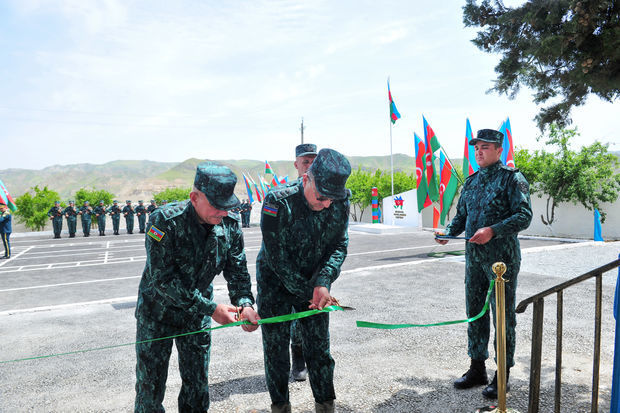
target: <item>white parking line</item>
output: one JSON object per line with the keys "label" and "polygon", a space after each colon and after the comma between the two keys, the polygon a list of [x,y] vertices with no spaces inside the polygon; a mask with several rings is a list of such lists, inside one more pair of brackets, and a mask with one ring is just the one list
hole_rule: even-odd
{"label": "white parking line", "polygon": [[28,290],[66,286],[85,284],[105,282],[116,281],[130,279],[141,278],[141,274],[137,276],[120,277],[112,278],[102,279],[82,281],[63,283],[43,285],[23,287],[12,288],[0,290],[0,293],[4,292],[8,292]]}
{"label": "white parking line", "polygon": [[31,250],[35,246],[30,246],[13,257],[7,260],[3,260],[0,264],[0,267],[4,266],[6,263],[11,262],[15,259],[16,259],[20,256]]}

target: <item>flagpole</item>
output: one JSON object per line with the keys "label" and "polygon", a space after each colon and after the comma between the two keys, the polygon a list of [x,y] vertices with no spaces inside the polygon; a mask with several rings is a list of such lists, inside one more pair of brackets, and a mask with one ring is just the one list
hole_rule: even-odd
{"label": "flagpole", "polygon": [[394,193],[394,188],[393,169],[393,163],[392,144],[392,123],[390,118],[390,154],[391,174],[391,194],[393,199]]}

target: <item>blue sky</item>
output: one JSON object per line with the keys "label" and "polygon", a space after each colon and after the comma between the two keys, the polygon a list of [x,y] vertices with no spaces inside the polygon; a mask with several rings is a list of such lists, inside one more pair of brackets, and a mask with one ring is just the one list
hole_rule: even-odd
{"label": "blue sky", "polygon": [[[470,119],[473,129],[496,128],[509,115],[516,145],[532,149],[540,147],[533,118],[538,111],[526,89],[514,100],[486,92],[493,84],[498,56],[482,53],[470,42],[476,31],[462,27],[462,1],[293,1],[285,0],[227,1],[143,1],[111,0],[91,1],[11,0],[0,2],[0,123],[0,146],[3,152],[1,168],[41,168],[55,164],[102,163],[119,159],[146,159],[158,161],[182,161],[188,158],[290,160],[300,139],[299,124],[304,117],[306,142],[336,149],[348,155],[389,155],[389,114],[386,81],[389,75],[394,100],[402,116],[393,130],[393,152],[413,155],[413,130],[421,134],[423,113],[451,157],[462,158],[466,117]],[[597,140],[611,143],[610,150],[620,150],[620,131],[611,126],[619,107],[592,97],[585,106],[574,109],[573,118],[581,133],[577,146]]]}

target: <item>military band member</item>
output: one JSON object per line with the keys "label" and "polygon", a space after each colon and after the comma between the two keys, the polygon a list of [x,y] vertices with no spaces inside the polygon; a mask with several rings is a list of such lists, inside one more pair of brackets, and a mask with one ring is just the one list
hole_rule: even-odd
{"label": "military band member", "polygon": [[[254,300],[251,290],[251,280],[248,272],[242,232],[237,219],[230,216],[227,212],[240,203],[233,192],[237,180],[231,169],[208,162],[198,164],[190,200],[157,208],[150,217],[145,244],[147,258],[139,288],[136,312],[137,323],[136,350],[136,389],[135,412],[162,412],[169,360],[174,342],[178,351],[179,369],[182,381],[178,402],[178,412],[207,412],[209,407],[208,373],[211,336],[209,332],[186,335],[172,339],[152,341],[148,340],[196,331],[210,327],[212,319],[223,325],[236,321],[238,310],[242,319],[248,320],[254,325],[242,325],[244,331],[253,331],[257,329],[258,316],[253,307]],[[213,302],[213,278],[222,271],[227,283],[231,305]]]}
{"label": "military band member", "polygon": [[51,207],[47,214],[52,222],[53,226],[54,238],[61,238],[62,224],[63,211],[60,205],[60,201],[55,201],[55,206]]}
{"label": "military band member", "polygon": [[97,218],[97,222],[99,231],[99,236],[105,236],[106,214],[107,212],[103,200],[100,200],[98,206],[94,208],[93,212]]}
{"label": "military band member", "polygon": [[91,208],[88,201],[84,201],[83,206],[78,210],[78,215],[81,215],[81,220],[84,237],[89,237],[90,233],[91,223],[91,216],[93,213],[92,206]]}
{"label": "military band member", "polygon": [[107,211],[111,217],[113,226],[113,234],[115,235],[119,235],[120,220],[120,216],[122,212],[117,200],[113,200],[113,205],[109,207]]}
{"label": "military band member", "polygon": [[63,214],[66,218],[69,235],[70,238],[74,238],[76,233],[76,229],[77,219],[78,212],[75,207],[74,201],[70,200],[69,202],[69,206],[64,209]]}
{"label": "military band member", "polygon": [[[263,318],[278,316],[311,309],[321,309],[335,302],[330,294],[331,286],[338,276],[347,253],[348,241],[349,191],[344,187],[351,172],[350,164],[343,155],[331,149],[322,149],[303,178],[285,186],[274,188],[266,195],[261,214],[262,245],[257,258],[256,274],[258,294],[257,299],[259,315]],[[335,395],[333,376],[335,363],[330,354],[329,333],[329,313],[322,313],[298,320],[301,328],[303,351],[317,412],[333,412]],[[290,323],[262,324],[262,333],[266,382],[272,402],[272,412],[291,412],[288,385],[290,370],[289,353]]]}
{"label": "military band member", "polygon": [[143,200],[139,200],[139,205],[135,207],[135,212],[138,219],[139,229],[139,233],[145,234],[146,219],[146,215],[147,211],[146,208],[143,203]]}
{"label": "military band member", "polygon": [[[457,206],[456,214],[445,230],[445,235],[456,236],[464,231],[469,240],[466,245],[465,290],[467,317],[473,317],[483,309],[490,281],[496,277],[491,268],[495,262],[502,261],[507,265],[505,291],[506,311],[506,350],[507,384],[510,369],[514,364],[516,316],[515,312],[517,280],[521,258],[518,232],[527,228],[530,224],[532,217],[528,182],[518,169],[505,166],[500,161],[504,136],[500,131],[483,128],[471,142],[475,149],[475,156],[480,169],[468,177],[463,187]],[[471,359],[470,369],[453,384],[458,390],[488,384],[485,361],[488,357],[488,346],[490,331],[489,311],[484,316],[468,325],[468,354]],[[485,397],[497,399],[497,372],[494,379],[482,392]],[[495,295],[491,294],[491,304],[494,326],[496,321]],[[435,239],[439,244],[446,244],[447,240]]]}
{"label": "military band member", "polygon": [[134,217],[135,211],[132,205],[131,204],[131,200],[127,200],[126,202],[126,206],[122,208],[122,212],[125,218],[126,222],[126,229],[128,234],[132,234],[133,233],[134,221]]}

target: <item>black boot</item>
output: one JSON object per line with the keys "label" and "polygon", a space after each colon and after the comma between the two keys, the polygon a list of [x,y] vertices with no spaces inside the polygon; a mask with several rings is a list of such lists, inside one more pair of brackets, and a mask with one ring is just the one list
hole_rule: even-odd
{"label": "black boot", "polygon": [[[498,371],[496,371],[493,379],[490,385],[485,388],[482,392],[482,395],[490,399],[497,399],[498,395],[497,372]],[[506,369],[506,392],[510,391],[510,387],[508,382],[509,374],[510,369]]]}
{"label": "black boot", "polygon": [[295,381],[305,381],[307,376],[307,370],[304,359],[303,354],[302,346],[298,345],[291,345],[292,359],[292,370],[291,375]]}
{"label": "black boot", "polygon": [[460,378],[454,381],[454,387],[458,389],[467,389],[479,385],[485,385],[488,383],[488,379],[484,360],[473,360],[472,358],[470,367],[468,371]]}

